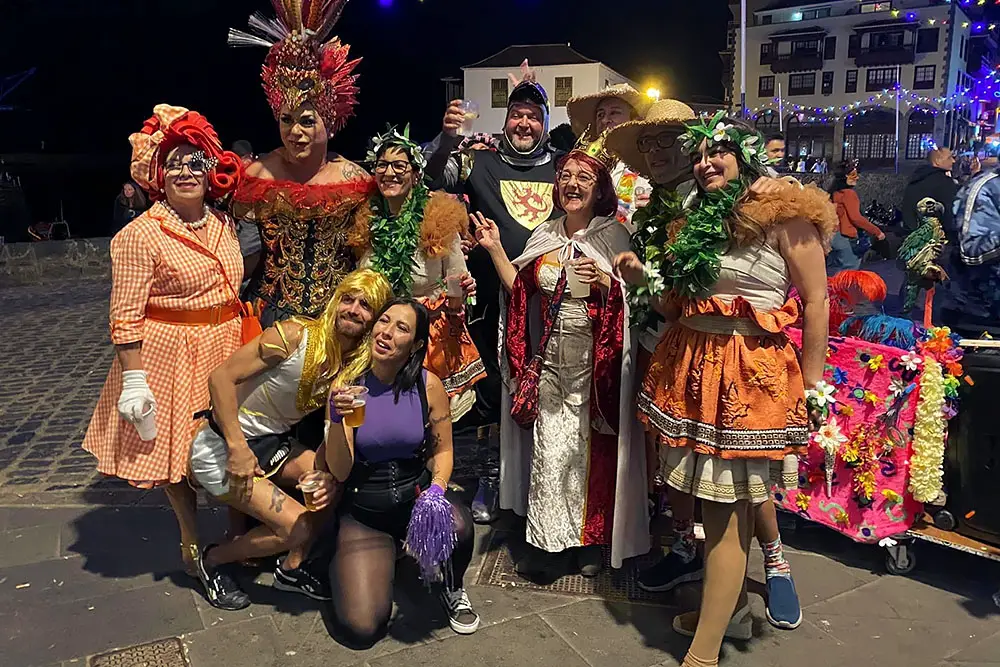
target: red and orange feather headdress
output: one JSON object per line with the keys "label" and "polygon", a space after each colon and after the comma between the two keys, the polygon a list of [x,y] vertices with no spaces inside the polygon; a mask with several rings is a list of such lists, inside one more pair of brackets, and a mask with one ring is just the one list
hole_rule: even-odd
{"label": "red and orange feather headdress", "polygon": [[263,86],[270,106],[276,118],[285,103],[292,111],[308,101],[313,104],[331,136],[341,130],[354,112],[359,90],[356,85],[357,75],[352,73],[361,59],[348,60],[350,47],[336,37],[326,40],[340,16],[348,0],[271,0],[277,16],[269,19],[260,14],[253,14],[248,21],[253,33],[230,29],[228,42],[232,46],[264,46],[270,48],[262,69]]}

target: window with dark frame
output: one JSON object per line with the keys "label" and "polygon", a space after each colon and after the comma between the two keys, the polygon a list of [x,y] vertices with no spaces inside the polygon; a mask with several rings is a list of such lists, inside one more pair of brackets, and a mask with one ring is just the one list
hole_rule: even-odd
{"label": "window with dark frame", "polygon": [[508,79],[505,78],[501,79],[491,79],[491,108],[498,109],[503,109],[507,107],[508,99],[509,98]]}
{"label": "window with dark frame", "polygon": [[822,79],[821,94],[826,95],[830,95],[833,93],[834,75],[834,71],[823,72]]}
{"label": "window with dark frame", "polygon": [[853,34],[849,36],[848,51],[848,57],[855,57],[859,54],[860,50],[860,35]]}
{"label": "window with dark frame", "polygon": [[772,43],[769,42],[760,44],[760,64],[767,64],[772,56],[774,52]]}
{"label": "window with dark frame", "polygon": [[836,58],[836,46],[837,40],[836,36],[825,37],[824,46],[824,54],[823,56],[825,60],[832,60]]}
{"label": "window with dark frame", "polygon": [[768,25],[772,24],[772,15],[765,15],[760,18],[760,25]]}
{"label": "window with dark frame", "polygon": [[790,96],[799,95],[811,95],[815,93],[815,88],[816,76],[813,72],[809,73],[792,74],[789,78],[789,89],[788,93]]}
{"label": "window with dark frame", "polygon": [[936,70],[936,65],[927,65],[925,66],[918,66],[914,68],[914,73],[913,88],[924,90],[935,88]]}
{"label": "window with dark frame", "polygon": [[931,28],[919,29],[917,33],[916,48],[916,53],[930,53],[938,51],[939,45],[939,27]]}
{"label": "window with dark frame", "polygon": [[775,77],[771,74],[766,76],[760,76],[758,84],[758,97],[768,97],[773,96],[775,88]]}
{"label": "window with dark frame", "polygon": [[867,70],[866,77],[866,92],[872,92],[886,90],[894,87],[896,83],[896,68],[871,68]]}
{"label": "window with dark frame", "polygon": [[570,99],[573,97],[573,77],[555,77],[554,104],[555,107],[565,107]]}
{"label": "window with dark frame", "polygon": [[845,93],[856,93],[857,91],[858,69],[854,69],[852,70],[847,70],[845,82]]}

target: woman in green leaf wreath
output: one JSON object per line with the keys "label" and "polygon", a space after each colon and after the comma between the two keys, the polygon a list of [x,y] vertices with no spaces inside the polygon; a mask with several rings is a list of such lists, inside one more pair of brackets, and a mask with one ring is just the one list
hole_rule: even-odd
{"label": "woman in green leaf wreath", "polygon": [[[475,398],[471,387],[485,376],[485,367],[464,323],[465,300],[474,298],[476,285],[467,270],[460,239],[468,233],[469,219],[465,206],[458,200],[444,193],[430,193],[423,177],[424,157],[418,145],[410,140],[408,125],[400,134],[394,127],[374,138],[366,159],[373,169],[378,191],[356,211],[354,225],[348,241],[359,257],[359,268],[372,268],[387,276],[396,296],[414,296],[429,309],[432,320],[425,367],[441,379],[451,400],[452,417],[455,422],[472,407]],[[447,285],[450,279],[453,291],[460,286],[462,294],[448,296]]]}
{"label": "woman in green leaf wreath", "polygon": [[[682,138],[683,148],[691,157],[698,192],[693,206],[671,224],[663,246],[646,248],[646,263],[630,252],[616,258],[616,268],[628,283],[646,288],[651,305],[679,325],[670,328],[657,347],[638,398],[639,417],[660,441],[660,473],[671,487],[701,499],[706,540],[705,586],[700,614],[675,618],[674,629],[695,635],[684,666],[717,665],[720,645],[733,624],[746,625],[749,619],[744,580],[752,530],[749,526],[752,507],[767,500],[772,481],[793,489],[799,480],[796,455],[806,449],[810,425],[805,392],[822,379],[827,345],[828,309],[824,252],[838,220],[825,192],[790,179],[764,191],[751,191],[751,184],[767,173],[762,137],[743,122],[718,115],[710,121],[691,122]],[[798,305],[787,296],[794,285],[804,303],[802,360],[782,330],[798,319]]]}

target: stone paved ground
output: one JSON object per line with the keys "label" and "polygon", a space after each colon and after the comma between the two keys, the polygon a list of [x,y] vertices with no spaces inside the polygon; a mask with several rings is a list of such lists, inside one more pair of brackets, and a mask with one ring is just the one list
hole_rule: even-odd
{"label": "stone paved ground", "polygon": [[[106,331],[107,285],[85,283],[1,290],[0,391],[0,667],[84,667],[95,654],[165,638],[181,637],[192,667],[348,666],[397,667],[427,664],[478,666],[521,665],[571,667],[675,667],[688,644],[669,630],[673,614],[697,607],[698,587],[691,585],[661,599],[662,604],[634,604],[481,585],[480,568],[491,545],[489,529],[477,531],[477,554],[466,583],[484,622],[481,630],[471,637],[456,637],[408,568],[402,568],[397,585],[397,609],[391,637],[367,652],[351,652],[329,640],[318,604],[270,589],[270,575],[249,573],[244,583],[256,603],[241,613],[221,613],[209,607],[191,581],[181,574],[176,525],[160,492],[141,493],[94,475],[92,461],[78,446],[111,358]],[[795,632],[773,631],[763,619],[762,601],[754,597],[755,637],[750,643],[726,645],[723,666],[833,667],[847,664],[910,667],[1000,666],[1000,613],[989,598],[1000,583],[1000,572],[987,560],[920,544],[918,570],[908,578],[885,576],[880,549],[855,544],[819,527],[787,525],[782,530],[805,611],[805,623]],[[202,532],[208,539],[221,533],[226,515],[220,509],[206,506],[201,510]],[[761,553],[754,551],[751,575],[761,578]]]}

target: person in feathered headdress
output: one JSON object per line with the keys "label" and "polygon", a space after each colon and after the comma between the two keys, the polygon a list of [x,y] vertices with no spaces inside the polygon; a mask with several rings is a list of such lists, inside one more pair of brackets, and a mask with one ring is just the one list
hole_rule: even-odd
{"label": "person in feathered headdress", "polygon": [[247,292],[263,302],[262,325],[294,316],[314,317],[323,311],[339,281],[354,268],[353,254],[339,239],[350,229],[352,211],[365,200],[372,188],[372,180],[362,168],[338,155],[328,153],[328,139],[341,130],[354,113],[358,91],[354,70],[360,60],[349,60],[349,46],[335,37],[327,39],[348,0],[271,0],[278,16],[269,19],[255,13],[249,21],[253,33],[229,30],[230,45],[270,47],[262,69],[262,80],[268,103],[279,125],[282,146],[247,167],[248,178],[234,196],[234,211],[258,223],[263,243],[262,263]]}
{"label": "person in feathered headdress", "polygon": [[614,217],[618,203],[608,167],[614,160],[603,150],[603,137],[591,144],[585,143],[558,160],[554,196],[562,215],[535,228],[523,252],[512,261],[508,259],[497,224],[478,212],[475,217],[478,243],[488,251],[499,275],[508,302],[500,328],[504,390],[502,396],[500,505],[527,518],[527,542],[536,548],[516,564],[519,572],[536,575],[554,571],[561,560],[555,555],[569,551],[582,575],[595,576],[602,568],[602,545],[609,545],[612,567],[621,567],[623,560],[646,552],[650,548],[645,493],[645,447],[635,416],[633,365],[636,341],[632,338],[623,284],[611,274],[614,257],[629,248],[629,233]]}
{"label": "person in feathered headdress", "polygon": [[475,399],[473,385],[485,377],[485,367],[465,325],[465,299],[474,299],[476,286],[467,269],[460,240],[468,235],[469,219],[465,205],[454,197],[441,192],[430,193],[424,178],[424,157],[418,145],[410,139],[408,125],[401,133],[393,127],[372,139],[366,162],[374,171],[377,190],[355,214],[355,224],[348,241],[359,257],[359,265],[372,268],[387,276],[397,296],[414,296],[427,308],[431,317],[430,339],[425,360],[426,368],[440,378],[451,400],[452,420],[457,421],[471,409]]}
{"label": "person in feathered headdress", "polygon": [[[472,211],[479,211],[497,223],[508,257],[518,257],[535,227],[559,215],[553,204],[553,185],[557,155],[548,140],[549,122],[548,96],[525,60],[519,77],[512,75],[505,122],[497,150],[472,150],[456,153],[455,149],[462,140],[458,133],[464,119],[461,100],[452,101],[443,117],[442,132],[425,150],[427,165],[426,171],[431,187],[466,196]],[[489,523],[497,517],[496,488],[499,472],[497,429],[500,417],[500,374],[497,355],[498,296],[502,289],[492,262],[482,249],[473,248],[468,255],[469,269],[477,282],[480,299],[471,310],[469,330],[486,366],[487,378],[478,384],[476,405],[463,426],[479,427],[481,460],[481,484],[472,508],[477,522]]]}
{"label": "person in feathered headdress", "polygon": [[239,185],[242,172],[239,157],[224,150],[212,125],[200,113],[160,103],[140,130],[129,137],[132,147],[131,176],[155,203],[116,234],[111,243],[112,283],[110,310],[110,332],[116,355],[81,446],[97,458],[97,468],[102,474],[118,477],[139,488],[163,487],[179,522],[184,563],[193,575],[198,553],[195,494],[185,480],[191,442],[198,424],[191,416],[209,406],[208,377],[241,343],[240,305],[237,293],[244,266],[232,220],[208,205],[226,197]]}

